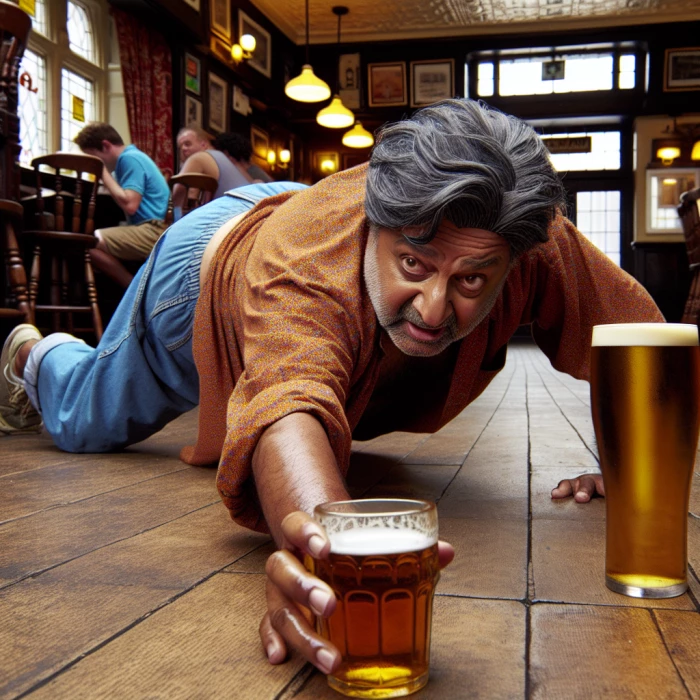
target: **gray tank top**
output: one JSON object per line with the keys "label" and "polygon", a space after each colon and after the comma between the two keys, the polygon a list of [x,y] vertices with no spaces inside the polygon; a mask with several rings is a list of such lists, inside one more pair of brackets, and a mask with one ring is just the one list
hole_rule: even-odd
{"label": "gray tank top", "polygon": [[218,186],[213,198],[217,198],[223,195],[227,191],[231,189],[251,184],[229,160],[227,156],[221,151],[212,149],[205,151],[214,158],[219,170]]}

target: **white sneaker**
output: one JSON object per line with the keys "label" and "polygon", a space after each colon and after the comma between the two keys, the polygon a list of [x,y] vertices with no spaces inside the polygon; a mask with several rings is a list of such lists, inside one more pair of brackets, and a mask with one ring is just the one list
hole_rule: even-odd
{"label": "white sneaker", "polygon": [[41,417],[31,404],[21,381],[14,371],[15,358],[21,346],[29,340],[41,340],[43,336],[34,325],[22,324],[14,328],[6,340],[0,358],[0,434],[40,432],[42,428],[42,421]]}

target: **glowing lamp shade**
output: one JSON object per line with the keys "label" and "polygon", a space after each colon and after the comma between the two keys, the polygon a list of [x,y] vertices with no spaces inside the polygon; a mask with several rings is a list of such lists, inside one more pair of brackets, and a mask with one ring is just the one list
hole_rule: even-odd
{"label": "glowing lamp shade", "polygon": [[270,165],[274,165],[276,161],[276,154],[274,150],[270,149],[267,153],[267,161]]}
{"label": "glowing lamp shade", "polygon": [[656,154],[658,158],[664,162],[672,160],[679,157],[681,152],[679,147],[672,146],[667,146],[658,149]]}
{"label": "glowing lamp shade", "polygon": [[289,149],[282,149],[279,154],[279,160],[281,164],[285,165],[289,163],[291,159],[291,153]]}
{"label": "glowing lamp shade", "polygon": [[236,63],[240,62],[243,58],[243,51],[242,47],[238,44],[234,44],[231,48],[231,55],[233,59]]}
{"label": "glowing lamp shade", "polygon": [[353,148],[366,148],[371,147],[374,143],[374,138],[372,134],[363,127],[360,121],[356,121],[354,127],[343,135],[342,140],[343,145]]}
{"label": "glowing lamp shade", "polygon": [[318,112],[317,117],[317,122],[324,127],[333,128],[346,128],[350,126],[354,123],[355,119],[353,112],[344,106],[339,96],[335,95],[329,105]]}
{"label": "glowing lamp shade", "polygon": [[240,45],[243,50],[248,53],[254,52],[256,45],[256,40],[254,36],[250,34],[243,34],[240,38]]}
{"label": "glowing lamp shade", "polygon": [[300,75],[290,80],[285,86],[285,94],[292,99],[303,102],[318,102],[329,98],[331,94],[328,84],[316,76],[311,65],[305,64],[302,68]]}
{"label": "glowing lamp shade", "polygon": [[335,172],[336,168],[336,164],[334,160],[329,158],[323,160],[320,164],[321,171],[326,174]]}
{"label": "glowing lamp shade", "polygon": [[694,144],[692,148],[691,155],[691,160],[695,161],[700,160],[700,140],[699,140],[694,143]]}

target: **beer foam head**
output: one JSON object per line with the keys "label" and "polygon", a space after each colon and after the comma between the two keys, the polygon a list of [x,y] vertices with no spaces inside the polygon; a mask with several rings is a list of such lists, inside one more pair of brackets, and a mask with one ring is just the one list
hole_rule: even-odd
{"label": "beer foam head", "polygon": [[329,534],[331,545],[331,552],[337,554],[363,556],[370,555],[388,555],[419,551],[430,547],[436,543],[436,538],[416,530],[406,529],[396,529],[384,527],[374,527],[372,528],[357,528]]}
{"label": "beer foam head", "polygon": [[331,552],[344,554],[393,554],[424,549],[437,543],[438,529],[437,508],[433,502],[406,499],[366,499],[322,504],[314,509],[314,517],[325,529],[331,542]]}
{"label": "beer foam head", "polygon": [[693,324],[650,323],[630,323],[628,324],[618,324],[598,325],[593,327],[592,342],[592,347],[628,346],[698,346],[698,327]]}

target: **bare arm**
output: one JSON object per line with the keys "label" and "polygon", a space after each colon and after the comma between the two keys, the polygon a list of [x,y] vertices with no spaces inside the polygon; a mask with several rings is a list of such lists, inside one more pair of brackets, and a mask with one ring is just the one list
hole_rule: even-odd
{"label": "bare arm", "polygon": [[[199,152],[191,155],[185,162],[179,173],[179,174],[194,173],[201,173],[213,177],[218,181],[220,173],[216,162],[212,156],[205,152]],[[173,189],[173,207],[182,207],[185,202],[186,189],[184,185],[176,184]]]}
{"label": "bare arm", "polygon": [[138,209],[140,205],[142,197],[140,193],[128,189],[124,189],[119,185],[106,167],[103,169],[102,180],[104,185],[114,200],[125,212],[129,216],[133,215]]}

